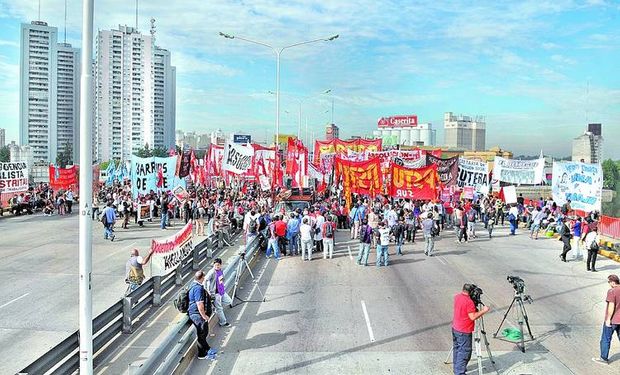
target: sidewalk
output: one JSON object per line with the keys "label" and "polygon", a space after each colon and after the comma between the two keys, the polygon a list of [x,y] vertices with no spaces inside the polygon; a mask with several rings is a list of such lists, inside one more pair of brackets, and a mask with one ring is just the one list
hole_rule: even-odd
{"label": "sidewalk", "polygon": [[[135,324],[133,333],[129,334],[114,347],[105,349],[103,353],[95,358],[95,373],[105,375],[128,374],[129,366],[133,363],[137,364],[146,359],[158,348],[169,333],[169,329],[175,326],[185,316],[176,310],[173,303],[180,288],[176,288],[162,299],[161,307],[141,318],[139,322]],[[222,258],[224,262],[224,266],[228,264],[233,257],[237,255],[237,249],[243,239],[238,235],[232,242],[230,247],[223,248],[216,256]],[[211,260],[205,264],[205,271],[211,267]]]}

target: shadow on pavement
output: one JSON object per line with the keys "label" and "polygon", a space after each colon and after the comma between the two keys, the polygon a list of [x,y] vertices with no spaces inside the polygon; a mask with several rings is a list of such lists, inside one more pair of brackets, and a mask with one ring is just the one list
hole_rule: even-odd
{"label": "shadow on pavement", "polygon": [[[283,316],[292,314],[296,314],[300,312],[300,310],[270,310],[264,312],[257,315],[253,318],[249,319],[248,323],[256,323],[260,321],[276,318],[279,318]],[[271,302],[275,299],[270,299]]]}

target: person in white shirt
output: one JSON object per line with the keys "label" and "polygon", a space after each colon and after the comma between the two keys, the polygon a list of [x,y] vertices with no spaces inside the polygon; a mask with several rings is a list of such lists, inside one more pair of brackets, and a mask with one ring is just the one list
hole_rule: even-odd
{"label": "person in white shirt", "polygon": [[510,231],[510,235],[515,235],[518,223],[518,214],[519,216],[518,208],[514,204],[510,206],[509,213]]}
{"label": "person in white shirt", "polygon": [[300,231],[301,251],[302,260],[306,260],[306,258],[309,262],[312,258],[313,239],[312,232],[312,228],[310,224],[310,218],[311,217],[307,216],[302,219],[302,223],[300,227]]}
{"label": "person in white shirt", "polygon": [[584,243],[588,253],[587,262],[587,271],[596,272],[595,266],[599,248],[598,243],[599,245],[600,237],[598,234],[597,227],[595,226],[590,229],[590,231],[585,235]]}
{"label": "person in white shirt", "polygon": [[315,224],[316,231],[314,237],[317,252],[322,252],[323,250],[323,235],[321,230],[323,227],[324,222],[325,224],[325,219],[323,215],[322,215],[320,211],[317,211],[316,220],[316,226]]}
{"label": "person in white shirt", "polygon": [[388,252],[388,248],[390,241],[390,229],[386,227],[384,222],[380,222],[379,227],[376,232],[376,236],[378,237],[377,246],[377,254],[376,265],[378,268],[381,264],[381,260],[383,259],[383,267],[388,265],[389,256]]}

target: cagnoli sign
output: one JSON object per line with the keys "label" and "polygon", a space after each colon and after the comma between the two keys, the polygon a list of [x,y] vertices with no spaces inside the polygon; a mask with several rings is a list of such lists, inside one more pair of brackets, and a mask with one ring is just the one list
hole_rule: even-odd
{"label": "cagnoli sign", "polygon": [[417,127],[418,121],[417,115],[398,115],[400,116],[383,117],[378,120],[378,127],[381,128],[406,127]]}

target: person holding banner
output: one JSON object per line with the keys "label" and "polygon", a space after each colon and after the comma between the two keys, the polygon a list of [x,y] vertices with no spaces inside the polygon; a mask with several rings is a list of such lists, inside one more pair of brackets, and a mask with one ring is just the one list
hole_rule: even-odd
{"label": "person holding banner", "polygon": [[134,248],[130,253],[130,257],[126,264],[126,272],[125,281],[128,285],[125,296],[127,296],[141,285],[145,278],[143,266],[147,264],[153,255],[153,250],[150,251],[144,259],[139,254],[139,250]]}

